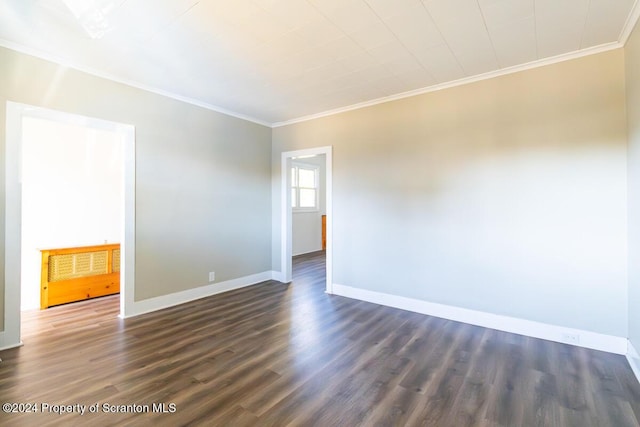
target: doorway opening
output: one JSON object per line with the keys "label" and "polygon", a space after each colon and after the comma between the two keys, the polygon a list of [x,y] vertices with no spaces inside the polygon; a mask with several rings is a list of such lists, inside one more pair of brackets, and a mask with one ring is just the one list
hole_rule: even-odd
{"label": "doorway opening", "polygon": [[[134,224],[135,210],[134,201],[135,181],[135,132],[133,126],[22,104],[7,102],[7,128],[5,162],[6,173],[5,210],[5,293],[4,297],[5,313],[4,332],[0,332],[0,349],[21,345],[21,307],[33,308],[35,296],[28,286],[24,290],[25,304],[22,305],[23,261],[31,264],[33,260],[23,259],[22,242],[33,242],[34,230],[23,227],[33,227],[34,210],[27,208],[23,209],[23,197],[27,196],[26,202],[34,194],[49,198],[46,191],[33,191],[32,176],[23,175],[33,171],[33,163],[23,165],[23,158],[35,155],[28,139],[45,129],[81,134],[103,139],[119,146],[111,151],[117,175],[111,177],[117,181],[115,206],[111,206],[112,214],[117,217],[109,225],[102,238],[88,237],[95,243],[101,243],[105,240],[120,242],[120,317],[125,317],[133,305],[134,289]],[[79,233],[76,237],[77,245],[68,244],[72,246],[84,246],[90,243]],[[54,193],[68,191],[74,184],[66,184],[50,190]],[[78,195],[80,206],[89,201],[95,194]],[[82,163],[84,157],[90,157],[86,150],[74,160]],[[104,140],[101,148],[95,142],[89,150],[105,150]],[[100,215],[95,208],[84,213],[93,215]],[[63,153],[59,158],[73,157],[73,153]],[[62,216],[52,222],[58,223],[66,221]],[[47,160],[54,160],[55,155],[49,152]],[[79,167],[93,167],[89,162]],[[50,209],[56,209],[56,204],[53,200]],[[67,151],[69,147],[60,146],[60,150]],[[58,235],[57,241],[65,240]],[[85,192],[91,188],[83,186]],[[37,125],[42,125],[37,131]]]}
{"label": "doorway opening", "polygon": [[[294,251],[294,223],[304,229],[304,222],[312,221],[313,225],[310,229],[310,237],[297,235],[296,252],[306,253],[309,249],[317,247],[320,251],[324,245],[326,256],[326,281],[325,292],[332,294],[332,226],[333,222],[332,213],[332,147],[319,147],[282,153],[281,190],[281,281],[286,283],[292,281],[292,257],[297,254]],[[315,186],[310,184],[312,173],[316,176]],[[318,232],[324,228],[324,240]],[[294,220],[294,208],[299,216]],[[307,182],[301,182],[300,170],[303,178]],[[324,221],[320,218],[324,215]]]}

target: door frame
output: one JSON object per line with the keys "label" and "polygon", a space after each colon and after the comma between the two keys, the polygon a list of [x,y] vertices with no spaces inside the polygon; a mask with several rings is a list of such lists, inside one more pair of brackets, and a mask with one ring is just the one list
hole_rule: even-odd
{"label": "door frame", "polygon": [[281,157],[281,198],[280,214],[281,277],[281,281],[287,283],[292,281],[292,226],[291,189],[291,176],[289,169],[292,160],[297,157],[325,154],[325,164],[326,168],[325,181],[326,227],[326,285],[325,292],[333,295],[333,236],[332,232],[333,224],[332,191],[332,146],[325,146],[313,148],[282,152]]}
{"label": "door frame", "polygon": [[21,155],[22,151],[22,125],[24,117],[38,118],[119,133],[122,139],[123,166],[123,200],[121,205],[123,222],[121,234],[121,282],[120,317],[125,317],[132,310],[134,301],[135,257],[135,126],[24,104],[7,101],[6,108],[5,172],[5,221],[4,322],[4,331],[0,332],[0,350],[21,345],[21,316],[20,307],[21,291],[22,187]]}

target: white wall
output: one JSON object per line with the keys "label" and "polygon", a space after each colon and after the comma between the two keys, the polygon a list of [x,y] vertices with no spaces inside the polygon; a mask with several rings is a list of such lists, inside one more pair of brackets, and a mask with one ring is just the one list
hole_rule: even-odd
{"label": "white wall", "polygon": [[292,256],[318,251],[322,249],[321,233],[322,229],[321,224],[321,216],[326,213],[326,182],[326,157],[324,154],[313,157],[301,159],[297,162],[304,164],[315,165],[319,167],[319,210],[315,212],[292,212]]}
{"label": "white wall", "polygon": [[121,137],[113,132],[35,118],[25,118],[23,122],[22,163],[22,283],[21,306],[22,310],[38,308],[40,304],[40,249],[83,246],[107,243],[119,243],[122,227],[122,188],[123,166]]}
{"label": "white wall", "polygon": [[[620,337],[627,337],[627,208],[624,55],[622,49],[296,124],[273,129],[274,189],[279,185],[280,152],[333,145],[333,282],[360,289]],[[273,218],[280,218],[279,191],[273,191]],[[274,246],[279,247],[280,223],[273,221]],[[274,250],[274,268],[280,264],[279,251]]]}

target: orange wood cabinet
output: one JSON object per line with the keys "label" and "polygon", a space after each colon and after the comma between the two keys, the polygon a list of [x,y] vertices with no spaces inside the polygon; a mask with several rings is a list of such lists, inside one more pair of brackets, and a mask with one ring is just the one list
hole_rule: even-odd
{"label": "orange wood cabinet", "polygon": [[42,250],[41,285],[41,309],[70,302],[78,301],[101,296],[120,293],[120,244],[109,244],[103,245]]}

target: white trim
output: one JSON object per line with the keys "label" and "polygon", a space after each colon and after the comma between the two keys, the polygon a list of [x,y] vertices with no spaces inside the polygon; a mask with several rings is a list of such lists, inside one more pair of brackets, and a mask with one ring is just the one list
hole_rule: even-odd
{"label": "white trim", "polygon": [[624,26],[618,38],[618,39],[623,46],[627,43],[628,39],[633,31],[640,17],[640,0],[636,0],[628,16]]}
{"label": "white trim", "polygon": [[326,146],[285,152],[281,152],[281,174],[280,185],[281,189],[280,212],[280,238],[281,270],[278,274],[279,281],[287,283],[292,280],[292,235],[291,231],[292,221],[292,212],[291,205],[289,165],[294,157],[325,154],[325,188],[326,228],[326,293],[333,294],[333,274],[332,270],[333,246],[332,231],[333,227],[332,192],[332,146]]}
{"label": "white trim", "polygon": [[131,125],[113,122],[45,108],[7,101],[7,107],[5,153],[6,188],[5,193],[5,313],[4,332],[0,333],[0,348],[16,346],[20,345],[20,302],[21,280],[20,274],[21,266],[21,175],[22,117],[33,117],[116,132],[122,137],[124,166],[123,171],[124,200],[122,207],[123,223],[121,247],[123,262],[121,266],[121,316],[129,310],[129,306],[133,301],[135,285],[135,128]]}
{"label": "white trim", "polygon": [[139,89],[200,107],[223,114],[272,128],[284,126],[342,113],[405,98],[490,79],[496,77],[575,59],[612,50],[623,47],[640,16],[640,1],[636,0],[628,19],[618,41],[534,61],[452,81],[438,84],[368,101],[279,122],[270,122],[236,112],[192,98],[176,94],[133,81],[119,78],[110,74],[86,67],[79,66],[57,56],[4,39],[0,39],[0,46],[80,71],[92,75]]}
{"label": "white trim", "polygon": [[94,68],[80,66],[62,58],[43,51],[4,39],[0,38],[0,46],[28,55],[51,62],[91,75],[159,95],[203,108],[233,117],[251,122],[268,127],[272,127],[269,122],[236,112],[208,103],[192,98],[180,95],[127,79],[123,79],[111,74],[93,69]]}
{"label": "white trim", "polygon": [[[627,353],[627,338],[602,334],[589,331],[553,325],[517,318],[430,302],[351,287],[338,284],[333,285],[334,294],[377,304],[461,322],[497,330],[553,341],[575,345],[582,347],[609,352],[621,355]],[[573,342],[563,339],[567,335],[579,336],[579,342]]]}
{"label": "white trim", "polygon": [[288,172],[291,160],[291,156],[287,156],[286,151],[281,154],[281,192],[280,221],[281,271],[281,281],[288,284],[292,279],[292,265],[291,261],[292,247],[292,237],[289,230],[292,223],[291,194],[289,190],[291,183],[291,178]]}
{"label": "white trim", "polygon": [[0,349],[21,346],[20,296],[21,291],[21,163],[22,117],[23,110],[21,105],[7,102],[6,107],[5,171],[5,256],[4,293],[4,330],[0,334]]}
{"label": "white trim", "polygon": [[271,127],[275,128],[329,116],[360,109],[384,103],[411,97],[441,90],[473,83],[540,67],[583,57],[608,51],[623,47],[623,43],[615,42],[605,44],[565,54],[533,61],[528,63],[509,67],[455,80],[397,94],[379,98],[315,114],[305,116],[285,121],[272,123]]}
{"label": "white trim", "polygon": [[207,297],[271,280],[277,275],[277,272],[271,271],[259,273],[222,282],[215,283],[170,294],[134,302],[132,310],[123,317],[128,318],[163,309]]}
{"label": "white trim", "polygon": [[[0,352],[2,351],[11,349],[23,346],[23,342],[21,340],[20,342],[12,345],[8,345],[3,347],[0,347]],[[0,336],[1,335],[5,332],[0,332]],[[2,361],[0,358],[0,362]]]}
{"label": "white trim", "polygon": [[135,128],[131,125],[122,131],[124,131],[125,140],[123,149],[124,171],[123,169],[124,177],[123,181],[124,185],[124,202],[122,207],[123,211],[124,222],[122,242],[124,243],[121,247],[121,283],[123,284],[120,301],[120,313],[119,317],[124,317],[133,307],[135,292],[135,244],[136,240],[135,231],[135,204],[136,196],[135,191],[136,187],[135,182]]}
{"label": "white trim", "polygon": [[628,344],[628,348],[626,356],[631,368],[635,375],[638,381],[640,382],[640,354],[635,348],[629,339]]}
{"label": "white trim", "polygon": [[325,165],[326,170],[325,175],[325,203],[326,221],[325,225],[326,231],[326,293],[333,294],[333,209],[333,198],[332,194],[333,188],[333,164],[332,147],[325,147],[325,152],[326,156]]}
{"label": "white trim", "polygon": [[285,283],[287,282],[282,272],[280,271],[272,271],[272,280],[279,281],[277,282]]}

